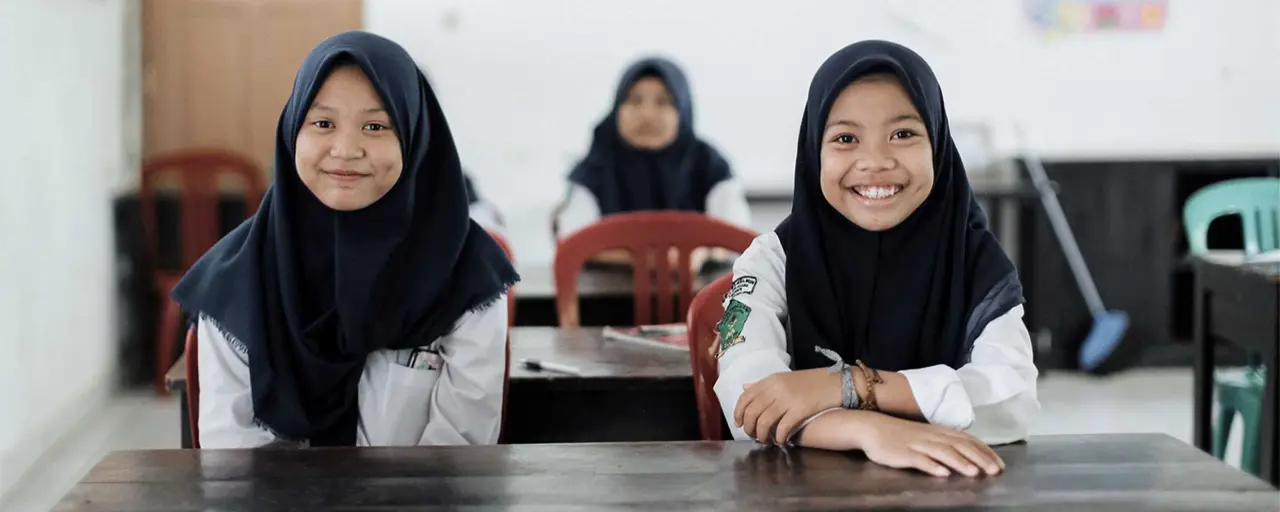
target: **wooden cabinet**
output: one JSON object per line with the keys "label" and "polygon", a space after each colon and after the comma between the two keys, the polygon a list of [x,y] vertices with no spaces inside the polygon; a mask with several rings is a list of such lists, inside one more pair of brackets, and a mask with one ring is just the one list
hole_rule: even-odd
{"label": "wooden cabinet", "polygon": [[143,67],[144,111],[143,142],[144,154],[194,147],[226,148],[252,156],[266,171],[272,169],[276,126],[281,110],[290,93],[296,70],[312,47],[333,34],[362,27],[362,0],[143,0]]}

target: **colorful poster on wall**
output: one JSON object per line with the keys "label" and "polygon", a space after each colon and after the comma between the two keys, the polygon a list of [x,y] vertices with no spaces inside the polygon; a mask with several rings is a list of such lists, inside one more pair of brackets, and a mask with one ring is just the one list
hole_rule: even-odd
{"label": "colorful poster on wall", "polygon": [[1157,32],[1163,29],[1167,15],[1168,0],[1023,0],[1024,11],[1028,20],[1040,32],[1057,35],[1105,32]]}

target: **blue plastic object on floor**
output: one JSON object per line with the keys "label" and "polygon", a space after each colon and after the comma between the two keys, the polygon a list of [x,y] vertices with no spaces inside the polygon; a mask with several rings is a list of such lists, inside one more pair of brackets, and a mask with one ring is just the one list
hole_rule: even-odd
{"label": "blue plastic object on floor", "polygon": [[1100,366],[1114,351],[1123,337],[1129,326],[1129,317],[1126,312],[1115,310],[1108,310],[1094,317],[1094,324],[1088,335],[1082,343],[1079,353],[1079,364],[1081,368],[1090,371]]}

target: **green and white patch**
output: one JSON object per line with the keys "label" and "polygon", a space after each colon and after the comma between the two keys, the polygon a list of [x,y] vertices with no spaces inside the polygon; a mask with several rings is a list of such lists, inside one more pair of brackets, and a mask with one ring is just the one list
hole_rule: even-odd
{"label": "green and white patch", "polygon": [[719,339],[719,348],[716,358],[722,357],[729,348],[745,341],[745,337],[742,335],[747,318],[751,312],[751,308],[736,300],[730,300],[725,309],[724,315],[716,327]]}

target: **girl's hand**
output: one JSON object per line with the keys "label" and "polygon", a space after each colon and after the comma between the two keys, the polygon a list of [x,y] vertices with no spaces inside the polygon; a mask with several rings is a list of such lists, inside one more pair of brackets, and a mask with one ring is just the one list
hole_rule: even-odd
{"label": "girl's hand", "polygon": [[860,440],[858,444],[870,460],[882,465],[895,468],[913,468],[935,476],[949,476],[953,471],[972,477],[983,474],[996,475],[1003,471],[1005,463],[988,445],[965,433],[945,427],[901,419],[878,413],[858,414]]}
{"label": "girl's hand", "polygon": [[826,369],[805,370],[777,373],[754,383],[744,384],[744,392],[738,400],[734,413],[735,425],[743,428],[747,435],[763,443],[774,441],[779,444],[785,444],[797,426],[818,412],[841,405],[842,391],[840,374],[832,374]]}

